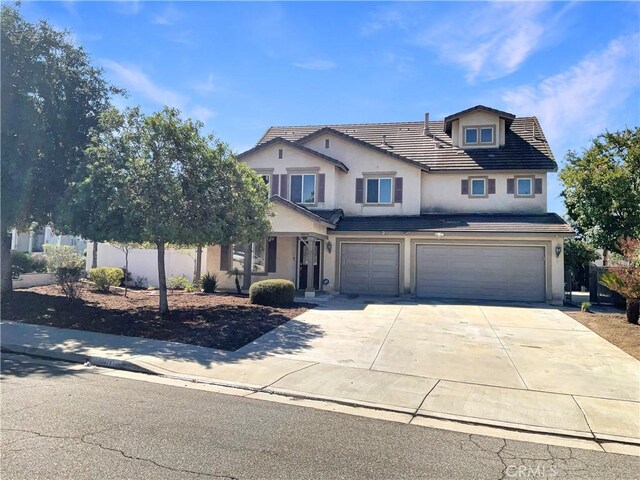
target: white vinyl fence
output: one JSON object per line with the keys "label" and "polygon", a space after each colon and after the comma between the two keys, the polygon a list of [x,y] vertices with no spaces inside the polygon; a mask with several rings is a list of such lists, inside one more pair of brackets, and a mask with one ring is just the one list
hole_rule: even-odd
{"label": "white vinyl fence", "polygon": [[[129,270],[134,281],[139,277],[146,277],[146,285],[158,286],[157,249],[130,249],[129,254]],[[194,274],[196,255],[195,249],[186,249],[182,250],[165,250],[165,265],[166,277],[184,275],[192,282]],[[125,253],[120,249],[107,243],[98,243],[98,267],[125,267]],[[87,243],[87,272],[91,269],[93,245],[91,241]],[[206,249],[203,249],[203,260],[201,264],[205,265]]]}

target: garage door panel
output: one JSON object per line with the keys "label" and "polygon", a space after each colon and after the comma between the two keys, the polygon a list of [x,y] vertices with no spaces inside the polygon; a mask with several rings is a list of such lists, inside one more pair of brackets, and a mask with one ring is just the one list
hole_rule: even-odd
{"label": "garage door panel", "polygon": [[345,244],[341,248],[340,289],[342,293],[375,294],[398,295],[399,265],[399,245],[368,244],[364,243]]}
{"label": "garage door panel", "polygon": [[539,247],[486,246],[418,245],[416,259],[416,292],[417,296],[469,299],[530,301],[545,301],[545,282],[544,249]]}

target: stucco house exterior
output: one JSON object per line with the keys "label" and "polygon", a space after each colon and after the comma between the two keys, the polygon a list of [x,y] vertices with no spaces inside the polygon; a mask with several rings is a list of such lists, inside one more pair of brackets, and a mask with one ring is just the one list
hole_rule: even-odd
{"label": "stucco house exterior", "polygon": [[247,247],[230,245],[207,247],[206,270],[219,276],[222,286],[232,288],[234,280],[225,274],[236,266],[241,272],[244,261],[252,261],[253,281],[269,278],[289,279],[309,296],[320,290],[354,294],[394,295],[407,294],[428,298],[562,302],[564,295],[563,239],[574,233],[556,213],[547,213],[547,174],[558,168],[537,118],[520,116],[478,105],[433,122],[426,113],[424,121],[399,123],[270,127],[255,146],[237,157],[264,177],[270,188],[273,204],[272,233],[266,241]]}

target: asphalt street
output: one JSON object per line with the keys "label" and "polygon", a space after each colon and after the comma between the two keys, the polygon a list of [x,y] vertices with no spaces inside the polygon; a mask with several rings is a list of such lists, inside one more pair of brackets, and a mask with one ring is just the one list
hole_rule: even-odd
{"label": "asphalt street", "polygon": [[640,459],[636,457],[472,435],[185,388],[105,375],[95,368],[81,368],[69,364],[6,354],[2,358],[1,403],[1,479],[183,479],[206,478],[235,479],[379,479],[407,478],[448,479],[555,478],[597,479],[636,479],[640,470]]}

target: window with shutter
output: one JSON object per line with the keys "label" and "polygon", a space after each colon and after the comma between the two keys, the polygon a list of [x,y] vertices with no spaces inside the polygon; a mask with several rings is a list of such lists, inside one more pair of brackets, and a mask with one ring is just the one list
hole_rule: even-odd
{"label": "window with shutter", "polygon": [[461,182],[461,194],[464,195],[468,195],[469,191],[469,180],[467,179],[462,179]]}
{"label": "window with shutter", "polygon": [[396,177],[395,180],[394,203],[402,203],[403,199],[403,178],[401,177]]}
{"label": "window with shutter", "polygon": [[318,177],[318,186],[317,201],[320,202],[324,202],[325,200],[325,174],[319,174]]}
{"label": "window with shutter", "polygon": [[355,189],[355,203],[363,203],[364,195],[364,189],[363,185],[364,183],[364,179],[362,178],[358,178],[354,181],[356,182]]}
{"label": "window with shutter", "polygon": [[269,237],[267,247],[267,272],[272,273],[276,272],[277,260],[277,237]]}

